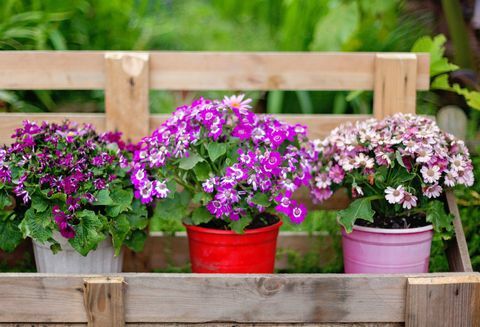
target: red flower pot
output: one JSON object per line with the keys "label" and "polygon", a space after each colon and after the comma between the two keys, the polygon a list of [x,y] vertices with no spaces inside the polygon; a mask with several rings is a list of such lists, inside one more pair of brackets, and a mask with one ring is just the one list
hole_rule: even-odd
{"label": "red flower pot", "polygon": [[192,272],[197,273],[273,273],[275,260],[277,236],[282,222],[281,221],[269,226],[245,231],[244,234],[238,234],[232,231],[228,231],[213,229],[190,225],[185,225],[187,230],[189,245]]}

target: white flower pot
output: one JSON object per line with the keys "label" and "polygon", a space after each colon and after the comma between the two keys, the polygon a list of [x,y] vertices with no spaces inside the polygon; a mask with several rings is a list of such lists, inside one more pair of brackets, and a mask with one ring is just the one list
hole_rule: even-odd
{"label": "white flower pot", "polygon": [[63,238],[60,234],[54,234],[54,238],[60,243],[62,250],[56,254],[53,254],[48,244],[43,244],[33,241],[33,246],[37,272],[42,273],[61,273],[68,274],[72,273],[81,274],[91,274],[118,273],[122,271],[123,257],[123,249],[118,256],[114,256],[114,249],[110,238],[108,238],[98,245],[97,249],[92,251],[85,257],[74,250],[68,242],[68,239]]}

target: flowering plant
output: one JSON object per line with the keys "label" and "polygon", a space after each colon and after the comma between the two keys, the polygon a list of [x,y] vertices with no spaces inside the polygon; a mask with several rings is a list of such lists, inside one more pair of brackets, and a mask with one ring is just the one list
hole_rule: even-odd
{"label": "flowering plant", "polygon": [[442,132],[433,120],[423,117],[407,114],[398,114],[380,121],[374,119],[343,125],[335,129],[325,140],[315,142],[319,160],[315,167],[311,187],[311,192],[315,200],[322,201],[330,197],[335,190],[341,187],[347,187],[354,201],[346,209],[339,212],[339,221],[349,232],[358,218],[372,224],[376,227],[393,228],[408,228],[419,223],[414,221],[420,219],[424,225],[432,223],[436,231],[449,233],[452,229],[452,216],[446,213],[443,203],[438,200],[444,189],[459,184],[469,186],[473,185],[473,169],[468,150],[462,141],[455,139],[452,135]]}
{"label": "flowering plant", "polygon": [[29,237],[41,243],[50,242],[53,253],[62,249],[55,238],[54,231],[58,231],[62,237],[67,238],[72,247],[82,255],[86,255],[110,234],[117,255],[123,243],[135,250],[141,250],[146,236],[144,230],[148,223],[146,208],[133,195],[133,188],[128,175],[130,154],[124,142],[120,140],[121,133],[111,133],[97,134],[90,125],[78,126],[67,121],[61,124],[51,124],[44,122],[40,125],[27,121],[11,136],[16,140],[11,146],[0,149],[0,209],[4,208],[6,213],[0,220],[0,248],[12,251],[24,237]]}
{"label": "flowering plant", "polygon": [[143,139],[134,155],[134,167],[131,177],[136,189],[135,195],[144,203],[150,203],[156,198],[162,199],[158,204],[157,211],[162,217],[178,219],[187,218],[186,222],[197,225],[210,222],[223,223],[223,228],[228,228],[240,233],[252,222],[261,219],[266,213],[275,211],[289,217],[292,222],[299,223],[305,219],[306,207],[291,199],[292,193],[302,185],[308,185],[310,178],[311,160],[314,154],[313,147],[307,140],[305,126],[287,124],[267,115],[257,115],[250,111],[249,99],[244,100],[241,95],[226,98],[222,101],[201,99],[195,101],[190,105],[177,108],[173,115],[150,136]]}

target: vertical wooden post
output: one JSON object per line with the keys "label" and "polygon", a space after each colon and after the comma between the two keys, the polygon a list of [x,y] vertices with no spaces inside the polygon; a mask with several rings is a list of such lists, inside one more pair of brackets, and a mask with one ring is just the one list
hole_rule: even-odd
{"label": "vertical wooden post", "polygon": [[131,141],[136,142],[148,134],[149,130],[149,55],[141,53],[118,53],[114,52],[105,54],[106,83],[105,90],[106,130],[117,130],[123,132],[124,138]]}
{"label": "vertical wooden post", "polygon": [[374,103],[373,112],[375,118],[380,119],[398,112],[409,113],[416,113],[416,94],[417,72],[417,58],[415,54],[393,54],[383,53],[376,55],[374,81]]}
{"label": "vertical wooden post", "polygon": [[419,278],[408,278],[407,289],[405,326],[408,327],[420,326],[425,327],[445,327],[480,326],[480,274],[464,275],[465,276]]}
{"label": "vertical wooden post", "polygon": [[84,303],[87,314],[89,327],[110,327],[125,326],[125,315],[123,294],[124,290],[124,277],[99,277],[97,278],[87,278],[84,282]]}

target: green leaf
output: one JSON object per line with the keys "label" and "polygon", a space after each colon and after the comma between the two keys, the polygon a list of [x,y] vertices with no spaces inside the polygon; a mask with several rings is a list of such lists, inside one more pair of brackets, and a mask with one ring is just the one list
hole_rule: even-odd
{"label": "green leaf", "polygon": [[254,203],[261,206],[267,207],[271,205],[271,203],[269,200],[269,196],[266,194],[258,192],[253,196],[252,201]]}
{"label": "green leaf", "polygon": [[244,216],[242,217],[236,221],[232,221],[230,222],[230,226],[231,230],[232,230],[238,234],[243,234],[246,227],[251,223],[252,219],[252,217],[250,216]]}
{"label": "green leaf", "polygon": [[433,38],[429,36],[425,36],[418,39],[413,46],[411,52],[428,52],[430,55],[430,75],[433,76],[452,71],[457,70],[459,67],[453,64],[449,63],[447,58],[444,55],[445,48],[444,46],[446,39],[444,35],[440,34]]}
{"label": "green leaf", "polygon": [[371,206],[371,199],[367,198],[360,198],[350,203],[349,207],[345,209],[338,212],[339,222],[345,229],[348,233],[352,232],[354,223],[358,219],[363,219],[373,223],[373,218],[375,213]]}
{"label": "green leaf", "polygon": [[312,43],[310,45],[310,50],[315,51],[335,51],[342,50],[342,46],[353,36],[358,27],[360,20],[360,12],[356,1],[352,1],[343,3],[336,7],[330,9],[330,11],[324,16],[319,19],[316,25]]}
{"label": "green leaf", "polygon": [[124,213],[129,221],[130,227],[133,229],[143,229],[147,227],[148,225],[148,214],[147,209],[145,205],[141,204],[140,200],[136,199],[135,199],[132,204],[132,210],[128,212]]}
{"label": "green leaf", "polygon": [[182,192],[176,192],[173,198],[166,198],[159,201],[158,202],[154,212],[152,219],[161,219],[180,220],[186,216],[188,205],[190,201],[190,196],[188,192],[184,191]]}
{"label": "green leaf", "polygon": [[209,222],[213,217],[208,210],[204,207],[199,207],[193,211],[192,216],[192,222],[194,225],[198,225],[200,224]]}
{"label": "green leaf", "polygon": [[61,245],[59,243],[52,239],[53,240],[49,240],[53,242],[52,243],[50,246],[50,250],[51,250],[53,254],[56,254],[62,250]]}
{"label": "green leaf", "polygon": [[115,255],[119,255],[122,245],[126,237],[130,230],[130,226],[127,216],[122,214],[112,221],[109,230],[112,237],[112,241],[115,251]]}
{"label": "green leaf", "polygon": [[37,191],[34,193],[33,193],[31,201],[31,206],[35,211],[40,212],[44,212],[49,206],[48,200],[45,197],[41,192]]}
{"label": "green leaf", "polygon": [[203,204],[201,205],[208,203],[212,198],[213,197],[209,194],[204,192],[199,192],[195,194],[192,199],[192,202],[196,204]]}
{"label": "green leaf", "polygon": [[4,208],[12,205],[12,201],[10,196],[8,193],[3,190],[1,191],[0,192],[0,210],[3,210]]}
{"label": "green leaf", "polygon": [[198,163],[193,169],[196,176],[199,181],[204,181],[210,177],[210,173],[211,171],[210,166],[207,162],[203,161],[203,162]]}
{"label": "green leaf", "polygon": [[218,143],[214,142],[208,144],[207,149],[210,160],[213,162],[226,153],[227,149],[226,144],[224,143]]}
{"label": "green leaf", "polygon": [[400,166],[402,166],[403,168],[407,168],[406,167],[403,161],[401,153],[398,151],[396,151],[395,154],[396,160]]}
{"label": "green leaf", "polygon": [[437,89],[455,92],[456,93],[464,97],[468,105],[476,110],[480,110],[480,92],[474,91],[469,90],[461,87],[458,83],[453,83],[455,84],[451,85],[450,84],[447,73],[442,75],[438,76],[432,81],[431,88],[433,89]]}
{"label": "green leaf", "polygon": [[112,205],[113,203],[113,201],[111,197],[110,198],[110,193],[108,189],[104,189],[97,192],[96,196],[95,194],[96,201],[92,204],[97,206],[104,205]]}
{"label": "green leaf", "polygon": [[136,252],[139,252],[143,250],[144,244],[147,237],[147,235],[145,231],[135,230],[129,235],[127,237],[124,242],[125,245],[129,248]]}
{"label": "green leaf", "polygon": [[100,217],[96,215],[93,211],[88,210],[84,210],[77,213],[77,217],[80,221],[78,225],[74,226],[76,234],[74,238],[70,239],[69,242],[76,251],[85,256],[92,250],[96,249],[99,243],[105,239],[105,235],[101,232],[103,225]]}
{"label": "green leaf", "polygon": [[112,191],[111,195],[112,205],[106,208],[106,213],[108,217],[116,217],[120,214],[131,209],[131,203],[133,199],[133,193],[132,189],[126,190],[118,188]]}
{"label": "green leaf", "polygon": [[180,159],[179,167],[180,169],[189,170],[193,168],[198,163],[204,161],[204,160],[202,157],[195,153],[190,153],[188,157],[183,157],[185,158]]}
{"label": "green leaf", "polygon": [[453,219],[454,219],[453,215],[449,214],[445,211],[444,205],[440,200],[431,201],[427,204],[426,213],[426,221],[432,223],[433,226],[436,232],[440,233],[445,240],[451,237],[453,232]]}
{"label": "green leaf", "polygon": [[48,211],[40,213],[36,212],[32,207],[25,212],[22,222],[18,225],[23,234],[23,237],[29,237],[41,243],[45,243],[48,239],[52,237],[52,232],[51,225],[53,222],[52,218],[52,214]]}
{"label": "green leaf", "polygon": [[18,225],[18,221],[13,220],[8,217],[3,221],[0,221],[0,249],[7,252],[11,252],[19,245],[23,238],[22,232],[20,230]]}

